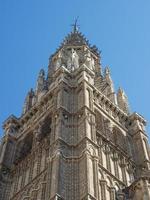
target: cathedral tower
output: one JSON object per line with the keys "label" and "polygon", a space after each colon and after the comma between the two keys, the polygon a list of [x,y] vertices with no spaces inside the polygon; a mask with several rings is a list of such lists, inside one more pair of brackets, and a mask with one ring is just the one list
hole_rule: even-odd
{"label": "cathedral tower", "polygon": [[18,118],[12,115],[3,123],[4,133],[0,148],[0,200],[117,200],[145,200],[150,199],[150,158],[148,140],[145,130],[146,121],[139,113],[130,113],[127,98],[123,90],[119,89],[116,95],[109,68],[106,68],[104,74],[102,73],[100,52],[95,46],[91,46],[82,33],[79,32],[75,23],[72,33],[67,35],[60,47],[49,59],[48,72],[46,75],[43,69],[39,73],[35,90],[31,89],[25,99],[22,115]]}

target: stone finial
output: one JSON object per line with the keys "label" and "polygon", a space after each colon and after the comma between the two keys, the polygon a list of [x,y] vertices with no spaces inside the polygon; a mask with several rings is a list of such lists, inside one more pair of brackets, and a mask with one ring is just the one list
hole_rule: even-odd
{"label": "stone finial", "polygon": [[129,114],[130,113],[129,108],[128,99],[124,91],[120,88],[119,87],[117,95],[117,99],[118,105],[120,108],[121,109],[126,113]]}
{"label": "stone finial", "polygon": [[114,86],[111,76],[109,67],[106,67],[104,73],[104,77],[108,85],[108,93],[107,91],[108,94],[107,95],[110,100],[116,104],[117,104],[116,96],[114,88]]}

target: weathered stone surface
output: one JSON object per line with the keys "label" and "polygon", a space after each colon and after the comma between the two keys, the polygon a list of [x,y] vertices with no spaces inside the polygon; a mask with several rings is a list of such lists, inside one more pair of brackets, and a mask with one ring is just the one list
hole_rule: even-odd
{"label": "weathered stone surface", "polygon": [[99,52],[95,46],[91,47],[85,37],[74,26],[74,30],[65,39],[61,46],[54,55],[50,56],[47,79],[42,69],[39,74],[35,91],[31,90],[26,97],[23,113],[20,117],[10,116],[4,123],[4,129],[5,133],[0,146],[0,200],[117,200],[146,200],[150,199],[150,162],[149,147],[147,137],[145,130],[145,120],[137,113],[129,114],[127,98],[120,89],[116,99],[115,92],[109,69],[106,68],[104,76],[101,72],[100,59]]}

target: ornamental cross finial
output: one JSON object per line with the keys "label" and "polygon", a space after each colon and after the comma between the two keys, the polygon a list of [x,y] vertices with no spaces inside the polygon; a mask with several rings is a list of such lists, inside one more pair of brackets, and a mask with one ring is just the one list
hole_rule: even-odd
{"label": "ornamental cross finial", "polygon": [[75,20],[74,24],[70,25],[73,27],[73,31],[74,33],[78,31],[79,27],[79,25],[77,23],[79,17],[78,16]]}

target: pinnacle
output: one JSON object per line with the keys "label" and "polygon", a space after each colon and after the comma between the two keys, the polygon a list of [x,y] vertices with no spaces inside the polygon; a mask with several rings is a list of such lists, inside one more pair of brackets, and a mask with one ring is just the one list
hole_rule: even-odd
{"label": "pinnacle", "polygon": [[105,75],[110,74],[110,68],[107,66],[105,69]]}

